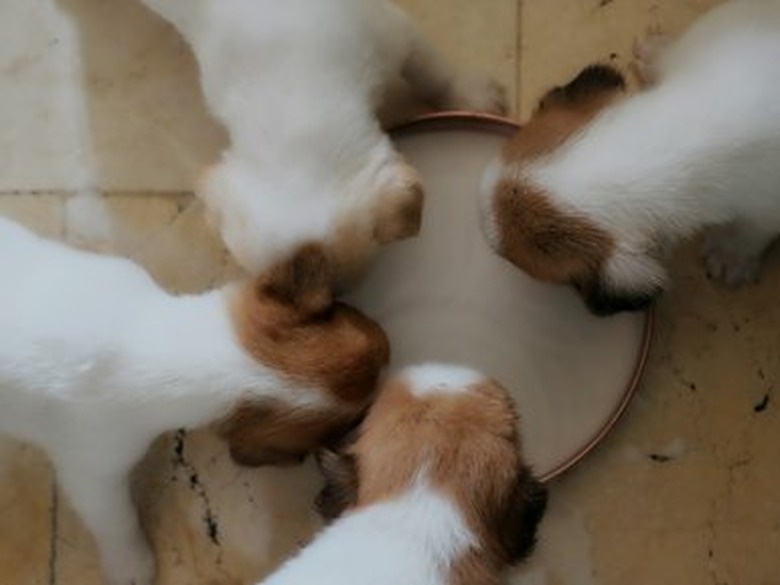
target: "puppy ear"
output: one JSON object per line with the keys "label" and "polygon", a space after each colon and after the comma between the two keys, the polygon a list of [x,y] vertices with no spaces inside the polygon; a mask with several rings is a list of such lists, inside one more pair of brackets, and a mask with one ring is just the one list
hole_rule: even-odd
{"label": "puppy ear", "polygon": [[526,558],[531,552],[535,544],[538,525],[542,518],[546,509],[547,499],[547,489],[533,477],[527,468],[522,468],[515,489],[510,490],[508,500],[498,517],[498,531],[499,543],[503,554],[508,563],[513,564],[518,563]]}
{"label": "puppy ear", "polygon": [[261,294],[271,298],[282,304],[291,306],[303,315],[314,315],[325,311],[333,305],[333,277],[328,259],[319,244],[310,243],[300,247],[290,259],[281,262],[272,268],[261,282]]}
{"label": "puppy ear", "polygon": [[598,64],[586,67],[571,81],[567,84],[553,88],[540,100],[537,111],[543,111],[552,107],[561,106],[575,107],[605,98],[614,93],[624,91],[626,86],[625,79],[618,70],[610,66]]}
{"label": "puppy ear", "polygon": [[318,466],[325,478],[325,484],[315,500],[315,506],[319,514],[328,522],[334,520],[357,503],[358,485],[358,477],[357,462],[353,454],[346,452],[341,452],[330,449],[321,449],[315,455]]}

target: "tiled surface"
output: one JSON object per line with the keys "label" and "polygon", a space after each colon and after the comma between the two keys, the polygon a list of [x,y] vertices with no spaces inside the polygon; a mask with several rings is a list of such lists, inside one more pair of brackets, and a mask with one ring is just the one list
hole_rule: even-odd
{"label": "tiled surface", "polygon": [[673,34],[683,29],[699,14],[721,0],[520,0],[522,4],[519,51],[519,76],[518,109],[523,120],[528,117],[546,90],[574,76],[583,66],[595,62],[611,63],[628,71],[632,58],[632,49],[635,40],[642,37],[649,27],[660,26],[665,33]]}
{"label": "tiled surface", "polygon": [[[674,269],[676,288],[659,304],[656,342],[639,397],[602,447],[555,485],[538,552],[513,580],[516,585],[607,585],[675,583],[690,585],[776,585],[780,568],[780,409],[775,387],[780,377],[780,252],[773,256],[761,284],[738,291],[723,290],[704,280],[692,246],[680,253]],[[30,0],[0,3],[0,142],[0,211],[45,234],[91,248],[119,251],[143,264],[172,291],[202,291],[237,274],[187,191],[198,168],[215,157],[224,138],[203,107],[192,57],[177,35],[133,0]],[[258,578],[311,533],[315,521],[309,508],[318,481],[312,469],[242,470],[230,463],[221,444],[206,432],[186,435],[181,451],[175,434],[161,439],[140,470],[137,491],[144,521],[160,561],[160,585],[244,584]],[[633,41],[652,24],[674,33],[712,2],[708,0],[401,0],[437,45],[460,65],[490,71],[508,86],[514,111],[525,117],[541,93],[593,60],[611,60],[625,67]],[[12,585],[101,585],[91,539],[53,485],[53,476],[42,453],[4,440],[0,444],[0,583]]]}
{"label": "tiled surface", "polygon": [[188,48],[173,31],[134,0],[27,0],[0,2],[3,39],[0,54],[0,145],[4,154],[0,163],[0,190],[86,189],[179,190],[190,188],[195,171],[217,155],[225,137],[204,108],[197,79],[197,69]]}
{"label": "tiled surface", "polygon": [[517,101],[518,59],[517,46],[518,42],[519,2],[512,0],[480,0],[476,2],[469,0],[397,0],[418,22],[422,31],[431,39],[442,53],[453,62],[468,70],[488,73],[506,86],[510,108],[514,111]]}
{"label": "tiled surface", "polygon": [[53,475],[44,455],[35,449],[9,441],[1,441],[0,446],[0,579],[2,583],[25,585],[49,585],[50,565],[53,550],[52,527],[56,512],[52,506],[54,488]]}

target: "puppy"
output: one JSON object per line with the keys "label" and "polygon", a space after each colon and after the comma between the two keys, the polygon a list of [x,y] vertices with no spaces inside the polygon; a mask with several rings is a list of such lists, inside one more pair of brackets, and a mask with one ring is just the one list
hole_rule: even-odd
{"label": "puppy", "polygon": [[338,451],[323,451],[318,459],[328,482],[319,496],[319,507],[326,519],[341,516],[296,557],[286,563],[261,585],[352,584],[498,585],[507,566],[523,559],[531,550],[546,503],[546,490],[533,478],[522,457],[516,417],[511,400],[502,386],[473,371],[455,366],[427,365],[408,369],[386,384],[351,444]]}
{"label": "puppy", "polygon": [[374,115],[387,83],[402,74],[425,98],[437,107],[502,112],[506,106],[502,88],[487,78],[460,75],[433,51],[403,12],[386,0],[142,0],[176,27],[192,47],[200,67],[201,83],[209,109],[228,131],[230,143],[218,162],[204,174],[196,189],[234,258],[253,275],[308,240],[323,243],[342,283],[354,279],[378,245],[415,235],[419,229],[423,195],[419,177],[393,147]]}
{"label": "puppy", "polygon": [[234,460],[248,465],[297,458],[353,423],[370,400],[378,374],[388,357],[388,343],[380,327],[357,311],[333,301],[329,288],[330,277],[321,250],[312,245],[302,247],[292,260],[280,264],[256,280],[199,295],[175,297],[161,290],[142,269],[127,260],[77,251],[40,238],[6,219],[0,219],[0,420],[0,432],[40,446],[51,457],[59,483],[73,507],[94,536],[108,581],[113,585],[150,585],[155,564],[143,539],[129,493],[128,474],[157,436],[167,430],[212,424],[227,441]]}
{"label": "puppy", "polygon": [[485,174],[482,222],[490,244],[502,255],[535,278],[577,286],[592,311],[603,315],[646,307],[666,287],[665,250],[705,226],[716,226],[705,248],[704,259],[709,274],[732,285],[755,280],[763,252],[780,231],[780,99],[780,3],[774,0],[730,1],[707,14],[676,42],[656,51],[653,62],[644,62],[640,70],[651,73],[653,83],[628,100],[623,95],[624,84],[621,75],[607,66],[589,66],[571,82],[548,93],[529,122],[506,147],[499,162]]}

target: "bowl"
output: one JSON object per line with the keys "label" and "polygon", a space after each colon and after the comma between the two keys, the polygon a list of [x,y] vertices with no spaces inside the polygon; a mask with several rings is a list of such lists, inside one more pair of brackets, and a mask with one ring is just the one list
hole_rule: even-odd
{"label": "bowl", "polygon": [[486,165],[497,156],[505,140],[520,129],[512,121],[498,117],[466,113],[424,115],[390,132],[399,150],[420,173],[426,194],[420,236],[385,247],[357,289],[350,296],[350,300],[384,325],[392,344],[391,373],[407,365],[431,361],[457,363],[474,367],[503,383],[515,398],[520,415],[525,455],[538,477],[548,481],[566,471],[590,452],[605,436],[625,410],[635,392],[648,354],[653,322],[652,312],[620,314],[609,319],[592,316],[571,288],[537,282],[494,253],[487,244],[479,227],[479,185]]}

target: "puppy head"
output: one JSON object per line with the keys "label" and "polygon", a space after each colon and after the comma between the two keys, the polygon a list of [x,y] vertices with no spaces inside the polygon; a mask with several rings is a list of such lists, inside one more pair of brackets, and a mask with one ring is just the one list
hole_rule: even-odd
{"label": "puppy head", "polygon": [[355,438],[336,451],[320,453],[319,462],[327,481],[318,499],[319,508],[326,518],[334,518],[345,511],[394,497],[411,486],[420,473],[424,473],[432,486],[454,501],[481,543],[481,548],[493,566],[501,568],[524,558],[533,547],[537,527],[546,505],[546,490],[533,477],[523,460],[514,407],[506,391],[498,384],[471,370],[453,366],[428,365],[408,369],[387,383],[358,430]]}
{"label": "puppy head", "polygon": [[197,195],[204,205],[208,222],[218,233],[233,259],[249,274],[253,276],[264,273],[286,258],[304,242],[324,240],[327,235],[331,212],[328,199],[308,187],[289,183],[269,169],[262,168],[255,162],[242,157],[234,148],[225,152],[221,161],[203,170],[196,184]]}
{"label": "puppy head", "polygon": [[290,259],[279,264],[252,282],[235,291],[232,300],[232,315],[239,339],[248,353],[261,364],[274,370],[285,383],[285,392],[277,392],[272,398],[262,397],[243,403],[222,423],[221,431],[229,442],[233,458],[244,464],[259,464],[299,458],[341,432],[359,418],[372,397],[379,374],[389,359],[389,345],[386,335],[376,323],[354,308],[334,300],[329,265],[320,246],[309,244],[301,247]]}
{"label": "puppy head", "polygon": [[485,178],[482,220],[488,241],[498,253],[532,276],[543,281],[573,285],[579,290],[590,309],[597,314],[610,314],[618,311],[644,308],[661,292],[664,275],[663,268],[643,242],[628,241],[589,216],[586,211],[569,206],[527,178],[524,170],[536,162],[553,155],[586,127],[598,113],[621,96],[625,86],[622,76],[614,69],[604,66],[592,66],[585,69],[567,85],[554,88],[544,96],[532,118],[506,146],[499,163],[488,171]]}

